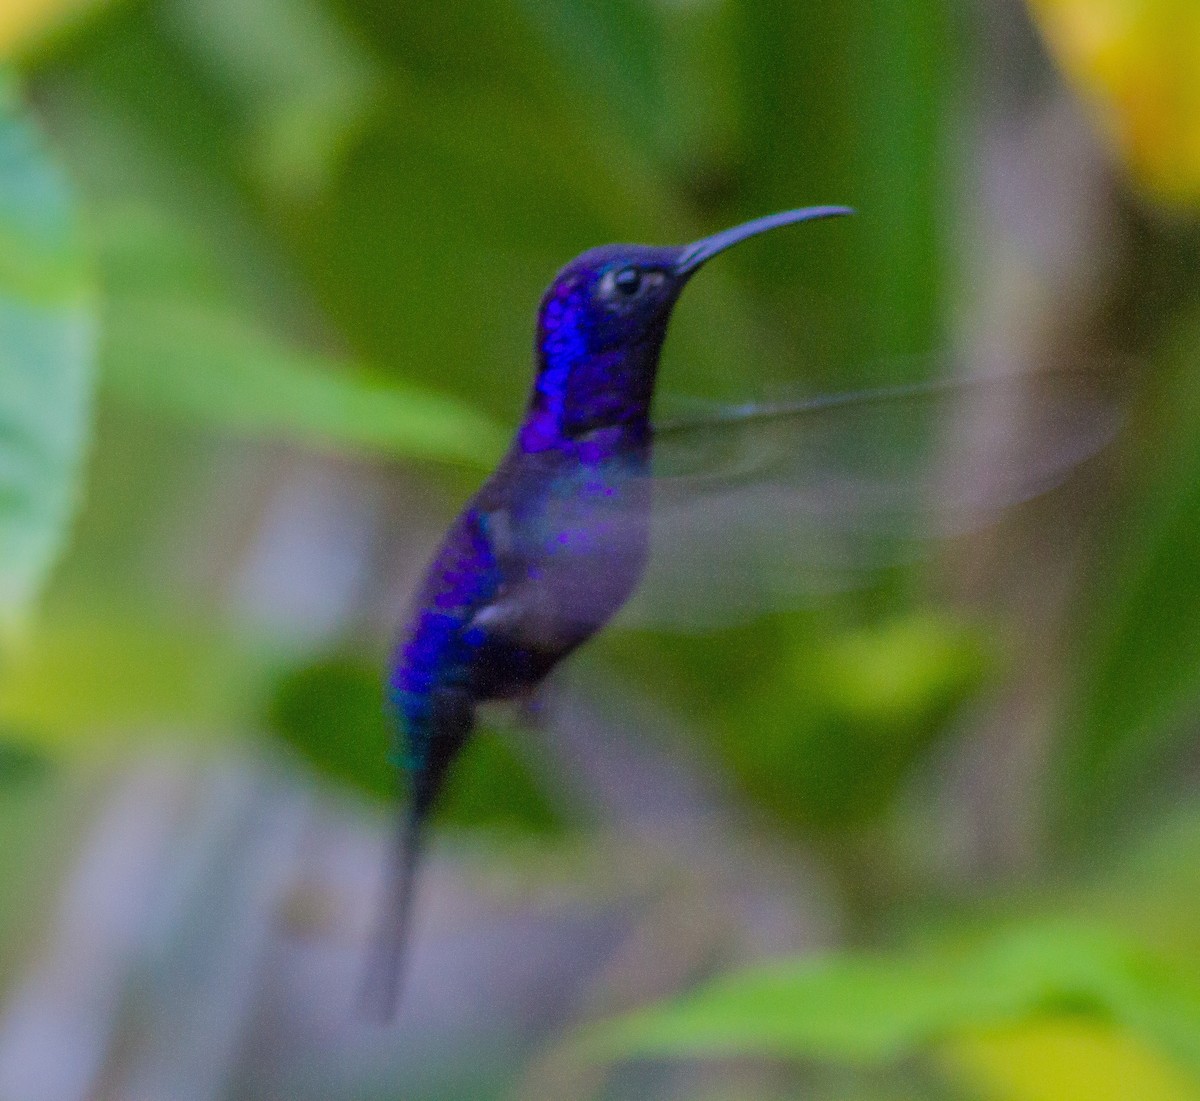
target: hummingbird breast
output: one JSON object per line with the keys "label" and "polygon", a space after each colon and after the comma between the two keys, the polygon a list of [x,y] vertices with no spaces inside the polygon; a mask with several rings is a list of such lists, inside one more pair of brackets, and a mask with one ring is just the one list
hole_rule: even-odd
{"label": "hummingbird breast", "polygon": [[502,578],[492,605],[480,615],[502,639],[538,656],[535,672],[540,678],[547,669],[606,624],[634,592],[644,571],[648,554],[650,497],[648,473],[649,431],[622,426],[600,429],[546,451],[515,456],[478,497]]}
{"label": "hummingbird breast", "polygon": [[432,698],[448,687],[467,691],[475,701],[527,694],[564,657],[606,624],[633,593],[644,571],[648,553],[650,496],[648,472],[651,445],[648,425],[607,427],[532,453],[516,446],[451,526],[427,572],[413,614],[397,648],[391,681],[391,696],[410,741],[410,757],[420,759]]}

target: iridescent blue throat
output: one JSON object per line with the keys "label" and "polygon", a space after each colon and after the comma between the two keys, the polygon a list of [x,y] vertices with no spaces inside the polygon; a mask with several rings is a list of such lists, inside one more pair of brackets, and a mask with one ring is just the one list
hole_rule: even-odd
{"label": "iridescent blue throat", "polygon": [[648,419],[659,355],[665,335],[667,318],[639,338],[630,339],[619,322],[604,322],[591,299],[594,279],[581,274],[578,278],[558,281],[544,300],[540,314],[537,342],[538,373],[519,439],[522,450],[529,453],[562,446],[590,430],[605,426],[641,423]]}

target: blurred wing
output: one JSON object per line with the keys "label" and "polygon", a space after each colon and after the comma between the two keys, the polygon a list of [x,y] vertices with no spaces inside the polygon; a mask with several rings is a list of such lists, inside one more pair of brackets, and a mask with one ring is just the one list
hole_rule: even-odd
{"label": "blurred wing", "polygon": [[934,538],[969,532],[993,521],[1003,509],[1054,488],[1079,464],[1111,441],[1120,424],[1115,406],[1090,392],[1084,376],[1041,375],[925,384],[813,399],[727,408],[655,429],[651,560],[643,584],[619,621],[680,628],[710,626],[862,583],[874,569],[918,558]]}

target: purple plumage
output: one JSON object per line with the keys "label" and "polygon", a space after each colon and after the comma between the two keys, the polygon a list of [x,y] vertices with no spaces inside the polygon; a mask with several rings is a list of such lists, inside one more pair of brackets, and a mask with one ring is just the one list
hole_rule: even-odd
{"label": "purple plumage", "polygon": [[452,761],[470,734],[478,703],[528,695],[560,660],[606,624],[632,594],[643,572],[648,551],[651,435],[649,416],[658,362],[672,308],[687,281],[711,256],[748,236],[794,222],[847,213],[844,207],[821,207],[769,216],[684,247],[607,246],[584,253],[561,271],[542,300],[537,331],[537,375],[525,417],[505,458],[451,526],[430,566],[395,654],[388,692],[402,740],[400,755],[410,777],[411,803],[398,836],[390,902],[368,976],[371,1007],[390,1017],[398,995],[402,954],[422,833]]}

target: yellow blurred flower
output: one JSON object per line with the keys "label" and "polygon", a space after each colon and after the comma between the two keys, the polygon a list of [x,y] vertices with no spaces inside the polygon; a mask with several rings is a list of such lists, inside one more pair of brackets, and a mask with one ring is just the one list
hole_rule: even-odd
{"label": "yellow blurred flower", "polygon": [[52,30],[94,4],[97,0],[0,0],[0,61],[11,58],[23,45]]}
{"label": "yellow blurred flower", "polygon": [[953,1076],[996,1101],[1200,1101],[1200,1083],[1167,1056],[1113,1025],[1082,1016],[1078,1017],[1049,1017],[950,1041],[941,1051],[942,1063]]}
{"label": "yellow blurred flower", "polygon": [[1102,125],[1127,162],[1137,181],[1158,197],[1173,202],[1200,202],[1200,3],[1195,0],[1030,0],[1030,5],[1052,52],[1099,116]]}

